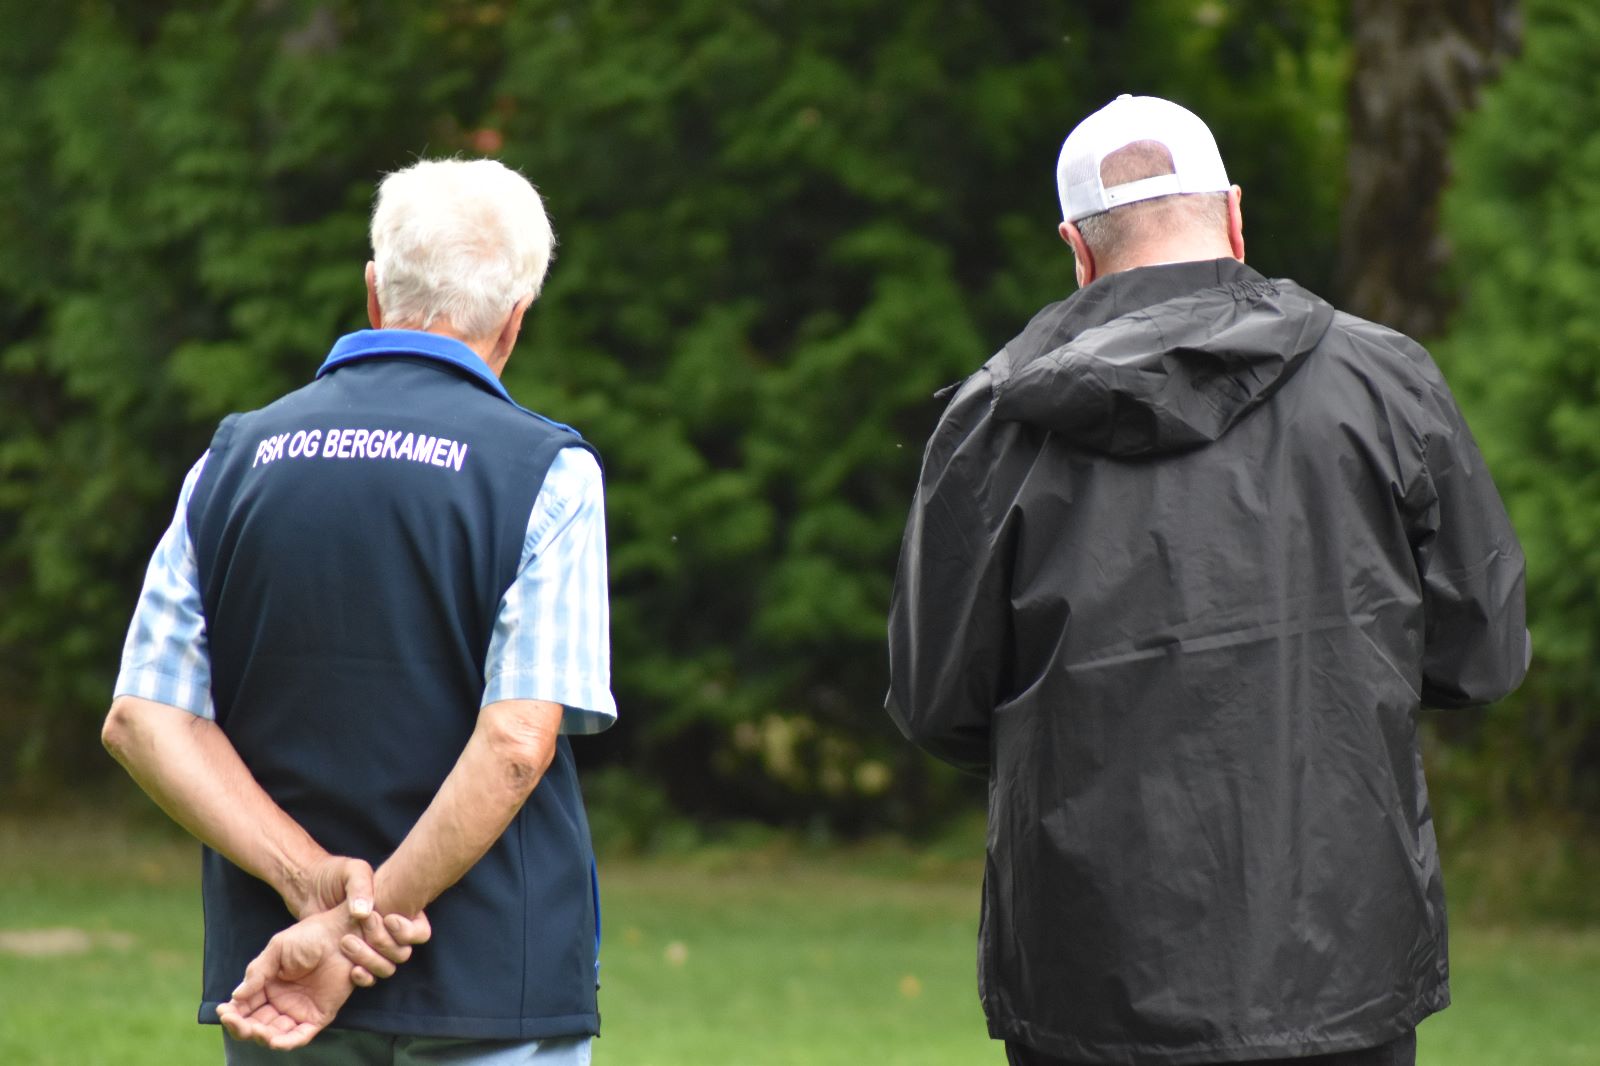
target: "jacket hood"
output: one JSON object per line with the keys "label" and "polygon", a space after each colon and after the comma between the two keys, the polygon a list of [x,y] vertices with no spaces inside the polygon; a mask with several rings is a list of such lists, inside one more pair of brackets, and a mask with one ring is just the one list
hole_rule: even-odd
{"label": "jacket hood", "polygon": [[1233,259],[1146,267],[1110,275],[1038,314],[1025,331],[990,361],[994,418],[1040,426],[1088,449],[1113,456],[1132,457],[1188,450],[1214,442],[1286,382],[1327,331],[1335,309],[1292,281],[1264,277]]}

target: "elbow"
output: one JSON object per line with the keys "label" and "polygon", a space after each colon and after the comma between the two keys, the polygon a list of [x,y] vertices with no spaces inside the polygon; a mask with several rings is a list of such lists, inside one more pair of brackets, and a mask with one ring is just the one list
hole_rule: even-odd
{"label": "elbow", "polygon": [[969,774],[984,776],[988,773],[990,757],[990,739],[987,723],[968,722],[963,724],[950,723],[930,714],[907,714],[904,704],[900,703],[892,691],[886,702],[887,711],[904,736],[916,747],[935,758]]}
{"label": "elbow", "polygon": [[557,705],[533,701],[514,700],[491,704],[481,712],[479,726],[485,743],[509,788],[524,795],[531,793],[554,759],[562,709]]}
{"label": "elbow", "polygon": [[137,708],[127,697],[118,697],[111,706],[102,725],[101,736],[102,745],[110,755],[120,763],[126,765],[136,742],[139,731]]}
{"label": "elbow", "polygon": [[1458,655],[1445,662],[1424,670],[1422,696],[1423,706],[1439,709],[1461,709],[1486,706],[1509,696],[1518,689],[1526,677],[1532,661],[1532,641],[1526,629],[1519,629],[1514,636],[1508,636],[1494,648],[1478,647],[1472,655]]}
{"label": "elbow", "polygon": [[929,755],[962,772],[974,776],[987,777],[990,771],[991,761],[987,735],[963,737],[943,737],[919,743],[919,747]]}
{"label": "elbow", "polygon": [[172,706],[132,696],[116,697],[108,712],[101,731],[102,744],[111,756],[136,776],[140,769],[154,765],[179,737],[174,731],[180,726],[213,725],[209,721]]}
{"label": "elbow", "polygon": [[939,748],[946,738],[945,733],[933,722],[926,718],[905,716],[897,714],[894,719],[902,735],[914,746],[925,751]]}
{"label": "elbow", "polygon": [[1508,697],[1518,689],[1525,675],[1525,668],[1518,667],[1497,675],[1489,675],[1483,672],[1469,679],[1456,678],[1446,682],[1425,678],[1421,695],[1422,706],[1439,710],[1458,710],[1486,707]]}

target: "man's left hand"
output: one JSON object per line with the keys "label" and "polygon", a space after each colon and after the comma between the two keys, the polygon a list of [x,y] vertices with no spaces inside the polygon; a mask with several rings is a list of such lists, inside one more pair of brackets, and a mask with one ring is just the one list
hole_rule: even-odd
{"label": "man's left hand", "polygon": [[331,1022],[357,985],[370,987],[377,977],[390,977],[396,965],[355,936],[360,927],[344,905],[307,918],[274,936],[260,955],[248,965],[243,982],[234,991],[232,999],[216,1008],[220,1021],[235,1039],[254,1042],[275,1050],[288,1050],[304,1046]]}
{"label": "man's left hand", "polygon": [[358,929],[355,944],[346,954],[352,962],[360,964],[363,942],[397,965],[409,961],[413,945],[426,942],[432,934],[425,916],[381,915],[374,910],[375,880],[372,867],[364,860],[343,856],[327,856],[296,880],[300,890],[293,900],[285,899],[297,919],[305,919],[345,904]]}

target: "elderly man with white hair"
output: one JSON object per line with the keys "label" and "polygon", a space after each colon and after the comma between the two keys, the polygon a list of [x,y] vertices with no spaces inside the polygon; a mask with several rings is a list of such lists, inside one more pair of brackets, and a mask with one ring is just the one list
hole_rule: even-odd
{"label": "elderly man with white hair", "polygon": [[256,411],[227,417],[184,483],[174,518],[154,553],[129,632],[103,741],[158,804],[204,843],[205,961],[201,1021],[223,1021],[227,1062],[585,1064],[597,1030],[598,897],[591,844],[567,734],[596,732],[612,724],[602,478],[595,453],[575,431],[516,405],[499,380],[546,273],[554,241],[539,195],[522,176],[493,161],[422,161],[383,180],[373,215],[366,279],[370,329],[339,338],[311,383]]}

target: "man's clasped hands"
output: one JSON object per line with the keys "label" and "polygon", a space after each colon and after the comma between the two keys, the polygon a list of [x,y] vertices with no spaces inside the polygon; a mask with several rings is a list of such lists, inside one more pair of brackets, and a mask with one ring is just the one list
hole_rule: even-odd
{"label": "man's clasped hands", "polygon": [[287,904],[299,921],[275,935],[247,968],[242,982],[216,1010],[222,1024],[233,1037],[282,1051],[304,1046],[331,1021],[356,987],[368,987],[393,974],[411,955],[413,946],[427,941],[432,933],[426,915],[379,914],[375,908],[375,881],[372,866],[359,859],[331,856],[312,869]]}

